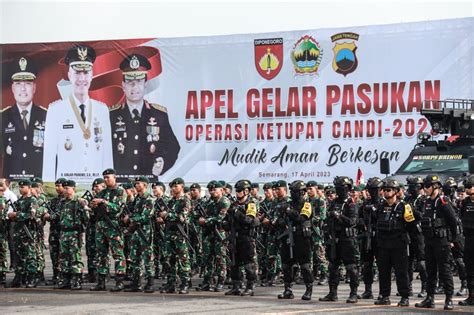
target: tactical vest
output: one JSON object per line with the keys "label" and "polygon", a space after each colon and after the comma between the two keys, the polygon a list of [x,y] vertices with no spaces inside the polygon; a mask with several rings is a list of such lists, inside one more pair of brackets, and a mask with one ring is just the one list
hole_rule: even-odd
{"label": "tactical vest", "polygon": [[464,206],[462,210],[461,221],[462,221],[464,230],[474,230],[474,203],[470,199],[466,199],[463,204]]}
{"label": "tactical vest", "polygon": [[399,210],[400,205],[403,206],[400,201],[393,206],[389,206],[388,204],[384,203],[383,211],[379,211],[376,228],[378,232],[393,233],[401,233],[405,230],[402,221],[402,214]]}
{"label": "tactical vest", "polygon": [[448,232],[447,232],[445,219],[438,216],[437,209],[440,201],[440,197],[437,197],[434,201],[429,198],[425,200],[423,216],[421,220],[421,226],[424,236],[428,237],[432,237],[436,236],[441,237],[446,237]]}

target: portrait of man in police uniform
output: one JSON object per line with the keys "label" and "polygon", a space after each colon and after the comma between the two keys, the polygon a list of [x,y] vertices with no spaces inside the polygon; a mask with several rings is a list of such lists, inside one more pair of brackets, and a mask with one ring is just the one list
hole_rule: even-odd
{"label": "portrait of man in police uniform", "polygon": [[119,179],[123,179],[140,175],[157,180],[159,175],[163,174],[175,164],[180,148],[178,141],[170,125],[166,108],[160,105],[149,103],[144,97],[147,81],[147,71],[151,69],[151,65],[147,58],[139,54],[132,54],[125,58],[120,65],[123,75],[122,85],[125,96],[125,102],[112,107],[110,113],[114,161],[114,165]]}
{"label": "portrait of man in police uniform", "polygon": [[33,98],[36,91],[36,83],[35,83],[37,72],[35,66],[29,58],[25,57],[21,57],[15,60],[11,66],[12,73],[11,77],[12,83],[11,89],[16,103],[3,109],[1,121],[4,164],[4,174],[7,179],[14,180],[41,176],[43,157],[44,136],[45,128],[46,109],[33,103]]}
{"label": "portrait of man in police uniform", "polygon": [[93,64],[96,58],[96,54],[93,48],[85,45],[74,45],[68,52],[65,58],[65,62],[68,66],[68,77],[72,87],[72,92],[67,98],[56,101],[50,104],[47,110],[43,167],[43,180],[53,182],[59,177],[66,177],[73,180],[85,182],[99,176],[104,169],[113,167],[109,112],[106,105],[89,97],[89,90],[93,76]]}

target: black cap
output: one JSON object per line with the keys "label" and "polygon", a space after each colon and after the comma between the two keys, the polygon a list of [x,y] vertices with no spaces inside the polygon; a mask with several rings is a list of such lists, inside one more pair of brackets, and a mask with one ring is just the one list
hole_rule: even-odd
{"label": "black cap", "polygon": [[116,173],[116,171],[114,169],[110,168],[106,169],[105,172],[104,170],[102,174],[103,176],[108,175],[115,175]]}
{"label": "black cap", "polygon": [[104,179],[102,178],[97,178],[93,181],[92,186],[96,186],[96,185],[105,183]]}
{"label": "black cap", "polygon": [[306,183],[306,187],[317,187],[318,185],[316,181],[312,180],[311,180]]}
{"label": "black cap", "polygon": [[147,58],[142,55],[138,54],[133,54],[128,56],[121,62],[120,67],[122,71],[123,76],[124,80],[142,79],[146,78],[147,71],[151,69],[151,65]]}
{"label": "black cap", "polygon": [[284,180],[278,180],[278,182],[277,180],[273,186],[275,188],[283,187],[287,188],[287,182]]}
{"label": "black cap", "polygon": [[31,61],[31,60],[26,58],[22,56],[14,61],[12,65],[11,77],[12,81],[32,81],[36,79],[37,71],[37,70],[35,66]]}
{"label": "black cap", "polygon": [[190,189],[201,189],[201,186],[197,183],[193,183],[192,185],[191,183]]}
{"label": "black cap", "polygon": [[96,58],[95,50],[91,47],[84,45],[75,45],[70,48],[65,58],[65,63],[77,71],[90,71]]}
{"label": "black cap", "polygon": [[62,177],[60,178],[59,178],[55,181],[55,185],[62,185],[67,179]]}
{"label": "black cap", "polygon": [[76,187],[76,182],[73,180],[67,180],[63,182],[62,185],[64,187]]}
{"label": "black cap", "polygon": [[217,188],[223,188],[223,186],[221,182],[219,181],[214,180],[210,181],[207,185],[207,189],[209,190]]}
{"label": "black cap", "polygon": [[170,188],[171,187],[175,185],[182,184],[184,185],[184,180],[182,178],[178,177],[179,178],[175,178],[172,182],[169,183]]}
{"label": "black cap", "polygon": [[20,180],[18,183],[19,186],[30,186],[30,188],[32,184],[30,180],[26,179],[22,179],[24,180]]}
{"label": "black cap", "polygon": [[126,183],[121,184],[122,187],[127,190],[129,189],[133,189],[134,187],[134,185],[132,183],[128,182]]}
{"label": "black cap", "polygon": [[259,188],[259,183],[253,182],[251,184],[251,188]]}
{"label": "black cap", "polygon": [[39,177],[34,177],[31,181],[33,182],[31,183],[43,184],[43,180]]}
{"label": "black cap", "polygon": [[158,187],[156,186],[162,187],[163,191],[166,191],[166,187],[164,183],[160,181],[159,181],[152,183],[152,188]]}
{"label": "black cap", "polygon": [[149,179],[145,176],[139,176],[135,178],[134,181],[137,182],[143,182],[148,184],[149,183]]}
{"label": "black cap", "polygon": [[273,183],[274,182],[268,182],[270,183],[265,183],[263,186],[263,190],[272,189]]}

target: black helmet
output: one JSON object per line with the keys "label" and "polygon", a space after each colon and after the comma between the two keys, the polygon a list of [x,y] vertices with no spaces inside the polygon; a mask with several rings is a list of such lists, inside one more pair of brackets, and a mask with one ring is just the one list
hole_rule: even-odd
{"label": "black helmet", "polygon": [[400,189],[400,185],[398,181],[394,179],[386,179],[383,181],[383,185],[382,188],[390,188],[398,191]]}
{"label": "black helmet", "polygon": [[307,188],[304,182],[300,180],[296,180],[290,184],[290,191],[297,191],[306,190]]}
{"label": "black helmet", "polygon": [[424,185],[428,186],[432,185],[437,184],[441,186],[441,181],[439,176],[437,175],[429,175],[427,176],[426,176],[423,182]]}
{"label": "black helmet", "polygon": [[380,178],[376,177],[373,177],[368,179],[366,187],[368,189],[372,189],[381,188],[383,184],[383,182]]}
{"label": "black helmet", "polygon": [[443,187],[443,189],[456,189],[458,185],[457,184],[455,180],[453,179],[455,178],[450,177],[444,182]]}
{"label": "black helmet", "polygon": [[349,186],[350,190],[352,188],[353,184],[353,183],[352,179],[346,176],[336,176],[333,181],[335,187],[340,187]]}
{"label": "black helmet", "polygon": [[408,185],[417,185],[417,184],[421,185],[423,184],[423,180],[422,177],[418,176],[411,175],[409,176],[408,176],[406,180]]}
{"label": "black helmet", "polygon": [[466,177],[465,177],[463,181],[463,185],[464,187],[468,187],[471,186],[471,188],[474,184],[474,175],[470,175]]}
{"label": "black helmet", "polygon": [[234,188],[237,190],[235,191],[239,190],[250,189],[251,187],[251,182],[248,180],[238,180],[234,186]]}

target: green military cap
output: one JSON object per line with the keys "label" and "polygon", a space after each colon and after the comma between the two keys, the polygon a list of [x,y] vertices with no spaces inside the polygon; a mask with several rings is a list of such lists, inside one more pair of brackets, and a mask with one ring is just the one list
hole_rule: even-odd
{"label": "green military cap", "polygon": [[65,58],[65,63],[72,68],[77,71],[90,71],[96,58],[96,54],[93,48],[89,46],[83,45],[75,45],[69,49]]}
{"label": "green military cap", "polygon": [[274,182],[267,182],[269,183],[265,183],[263,186],[263,190],[272,189],[273,183]]}
{"label": "green military cap", "polygon": [[18,183],[19,186],[31,186],[32,184],[32,182],[31,181],[27,179],[22,179],[24,180],[20,180]]}
{"label": "green military cap", "polygon": [[31,181],[33,182],[31,183],[43,184],[43,180],[39,177],[34,177]]}
{"label": "green military cap", "polygon": [[62,186],[65,187],[76,187],[76,182],[73,180],[67,180],[63,182]]}
{"label": "green military cap", "polygon": [[226,183],[225,186],[225,188],[232,190],[233,188],[231,184],[230,183]]}
{"label": "green military cap", "polygon": [[251,188],[259,188],[259,183],[253,182],[251,184]]}
{"label": "green military cap", "polygon": [[109,169],[104,170],[102,174],[103,176],[108,175],[115,175],[116,173],[117,172],[113,169],[111,168],[107,168]]}
{"label": "green military cap", "polygon": [[129,182],[121,184],[122,187],[127,190],[127,189],[131,189],[134,188],[133,184]]}
{"label": "green military cap", "polygon": [[210,181],[207,185],[207,189],[209,190],[217,188],[223,188],[223,186],[221,182],[219,181],[214,180]]}
{"label": "green military cap", "polygon": [[163,192],[164,191],[166,190],[166,187],[164,183],[160,181],[159,181],[152,183],[152,188],[154,188],[158,186],[163,188]]}
{"label": "green military cap", "polygon": [[105,183],[104,179],[102,178],[97,178],[93,181],[92,185],[93,187],[97,185]]}
{"label": "green military cap", "polygon": [[284,180],[280,180],[276,181],[273,187],[276,188],[283,187],[287,188],[287,182]]}
{"label": "green military cap", "polygon": [[146,78],[148,70],[152,69],[151,68],[151,64],[145,56],[138,54],[132,54],[124,58],[120,64],[120,69],[122,70],[123,78],[126,80],[142,79]]}
{"label": "green military cap", "polygon": [[30,60],[23,56],[15,60],[12,64],[11,75],[11,80],[14,81],[32,81],[36,79],[37,71],[37,70],[34,64]]}
{"label": "green military cap", "polygon": [[39,184],[35,182],[31,182],[31,187],[34,188],[38,188],[39,186]]}
{"label": "green military cap", "polygon": [[175,178],[172,182],[169,183],[170,188],[171,187],[175,185],[182,184],[184,185],[184,180],[182,178],[178,177],[179,178]]}
{"label": "green military cap", "polygon": [[62,177],[60,178],[59,178],[55,181],[55,185],[62,185],[67,179]]}
{"label": "green military cap", "polygon": [[306,185],[307,188],[312,187],[317,187],[318,185],[316,181],[312,180],[311,180],[307,182]]}
{"label": "green military cap", "polygon": [[331,185],[327,186],[324,188],[325,194],[335,194],[336,192],[335,187]]}
{"label": "green military cap", "polygon": [[317,184],[317,186],[316,186],[319,190],[323,190],[324,189],[324,185],[322,184]]}
{"label": "green military cap", "polygon": [[138,176],[133,180],[136,182],[143,182],[148,184],[149,183],[149,179],[145,176]]}
{"label": "green military cap", "polygon": [[190,187],[190,189],[201,189],[201,186],[197,183],[193,183]]}
{"label": "green military cap", "polygon": [[227,183],[223,180],[219,180],[220,184],[221,182],[222,187],[226,187],[227,185]]}
{"label": "green military cap", "polygon": [[190,192],[190,187],[188,186],[184,186],[184,193],[186,193]]}

